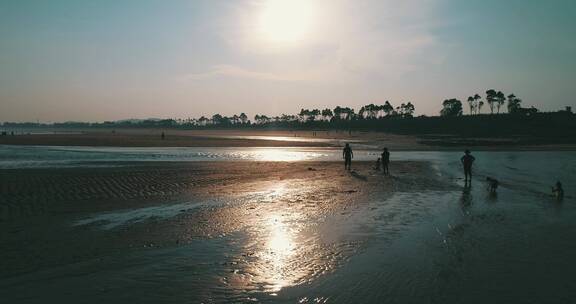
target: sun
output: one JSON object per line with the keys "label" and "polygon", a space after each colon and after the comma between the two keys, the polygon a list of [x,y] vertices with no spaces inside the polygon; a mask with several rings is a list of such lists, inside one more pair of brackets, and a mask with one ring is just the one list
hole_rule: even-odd
{"label": "sun", "polygon": [[277,43],[294,43],[304,40],[309,33],[313,22],[313,6],[311,0],[267,0],[263,3],[258,22],[258,27],[262,38],[270,42]]}

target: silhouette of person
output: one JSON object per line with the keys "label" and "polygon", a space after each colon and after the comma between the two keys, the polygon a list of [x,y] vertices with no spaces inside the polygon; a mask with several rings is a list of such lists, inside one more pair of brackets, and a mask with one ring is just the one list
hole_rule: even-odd
{"label": "silhouette of person", "polygon": [[351,168],[351,163],[353,156],[353,152],[348,142],[346,144],[343,150],[343,157],[345,161],[345,169],[350,170]]}
{"label": "silhouette of person", "polygon": [[164,140],[165,138],[165,134],[163,131],[161,134],[161,139]]}
{"label": "silhouette of person", "polygon": [[390,153],[388,150],[388,148],[384,148],[382,153],[381,155],[383,170],[385,175],[389,175],[389,167],[390,157]]}
{"label": "silhouette of person", "polygon": [[472,165],[475,160],[475,159],[471,154],[470,150],[465,150],[465,154],[461,159],[462,164],[463,164],[465,179],[465,183],[470,182],[471,182],[472,178]]}
{"label": "silhouette of person", "polygon": [[380,170],[381,158],[378,158],[375,164],[375,165],[374,169],[376,170]]}
{"label": "silhouette of person", "polygon": [[562,185],[560,181],[557,181],[555,185],[556,186],[552,188],[553,195],[559,200],[562,200],[564,196],[564,191]]}

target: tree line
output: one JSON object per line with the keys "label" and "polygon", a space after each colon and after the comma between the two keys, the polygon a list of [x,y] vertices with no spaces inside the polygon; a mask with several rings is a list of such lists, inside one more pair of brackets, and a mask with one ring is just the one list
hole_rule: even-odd
{"label": "tree line", "polygon": [[[8,128],[33,128],[37,127],[74,128],[180,128],[184,129],[207,128],[267,128],[290,129],[311,129],[315,128],[332,129],[356,129],[417,133],[436,132],[456,132],[455,126],[461,129],[471,127],[477,128],[481,124],[496,124],[500,126],[505,125],[505,121],[517,123],[530,118],[537,118],[533,121],[546,121],[553,118],[555,122],[560,121],[573,121],[575,117],[568,106],[565,111],[546,113],[539,113],[535,107],[526,108],[522,107],[522,100],[512,93],[507,96],[502,92],[491,89],[486,91],[485,97],[475,94],[468,97],[467,101],[470,115],[463,117],[463,102],[455,98],[443,100],[440,116],[424,116],[414,117],[415,107],[411,102],[406,102],[396,106],[387,101],[382,104],[368,104],[363,106],[357,111],[352,108],[344,106],[337,106],[332,109],[328,108],[320,109],[301,109],[297,114],[283,114],[276,116],[269,116],[262,114],[256,114],[252,119],[245,113],[226,116],[217,113],[211,116],[202,116],[198,118],[176,119],[137,119],[114,121],[107,121],[98,123],[78,122],[51,123],[47,124],[33,123],[16,123],[4,122],[1,127]],[[490,114],[500,114],[502,107],[507,103],[507,115],[483,115],[483,107],[488,106]],[[468,122],[457,120],[451,119],[460,117]],[[556,117],[554,113],[561,114]]]}
{"label": "tree line", "polygon": [[[501,107],[507,102],[507,110],[509,114],[514,114],[531,115],[536,113],[539,111],[535,107],[525,108],[522,107],[522,100],[514,94],[510,94],[507,96],[501,91],[497,91],[493,89],[485,91],[486,95],[483,99],[479,94],[475,94],[467,98],[469,109],[469,115],[475,115],[480,114],[484,105],[488,104],[490,110],[490,114],[494,114],[496,110],[496,114],[500,114]],[[455,98],[443,100],[443,107],[439,114],[442,116],[459,116],[463,115],[463,102]]]}
{"label": "tree line", "polygon": [[347,107],[337,106],[333,109],[328,108],[322,109],[301,109],[298,114],[283,114],[276,116],[269,116],[262,114],[256,114],[252,120],[248,119],[247,115],[243,113],[229,117],[218,114],[214,114],[210,119],[203,116],[198,119],[189,119],[184,122],[189,124],[202,126],[211,125],[236,125],[255,124],[259,125],[271,123],[287,122],[303,123],[320,122],[330,122],[344,120],[352,121],[353,120],[371,120],[388,118],[393,117],[408,118],[413,117],[415,110],[415,106],[410,102],[402,103],[395,108],[388,100],[384,104],[380,105],[372,103],[361,107],[357,113],[353,108]]}

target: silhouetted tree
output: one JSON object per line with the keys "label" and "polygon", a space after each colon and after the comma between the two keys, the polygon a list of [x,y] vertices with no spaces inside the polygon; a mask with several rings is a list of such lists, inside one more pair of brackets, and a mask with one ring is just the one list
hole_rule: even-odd
{"label": "silhouetted tree", "polygon": [[248,118],[246,114],[245,113],[241,113],[239,117],[239,118],[242,123],[242,124],[246,124],[248,120]]}
{"label": "silhouetted tree", "polygon": [[401,104],[403,105],[403,116],[406,117],[413,117],[413,115],[415,111],[415,106],[410,102],[409,102],[405,104]]}
{"label": "silhouetted tree", "polygon": [[205,126],[207,123],[208,125],[209,119],[204,116],[201,116],[198,120],[198,121],[201,126]]}
{"label": "silhouetted tree", "polygon": [[218,124],[222,123],[223,119],[223,116],[219,114],[214,114],[212,117],[212,123],[214,124]]}
{"label": "silhouetted tree", "polygon": [[504,105],[505,101],[506,101],[506,97],[504,93],[500,91],[499,90],[496,94],[497,114],[498,113],[499,113],[501,106]]}
{"label": "silhouetted tree", "polygon": [[334,114],[334,118],[338,120],[341,119],[342,119],[342,108],[340,106],[336,106],[338,107],[335,107],[333,112]]}
{"label": "silhouetted tree", "polygon": [[382,109],[386,114],[386,116],[390,116],[394,110],[394,108],[390,103],[389,101],[386,101],[384,105],[383,104]]}
{"label": "silhouetted tree", "polygon": [[345,108],[338,106],[334,109],[334,117],[338,119],[343,119],[348,120],[353,118],[354,116],[354,110],[350,108],[347,107]]}
{"label": "silhouetted tree", "polygon": [[467,101],[469,105],[469,112],[470,110],[469,114],[472,115],[474,112],[475,104],[475,100],[473,96],[469,96],[467,99]]}
{"label": "silhouetted tree", "polygon": [[307,121],[308,121],[308,117],[310,116],[310,111],[307,109],[301,109],[300,113],[297,115],[300,117],[300,121],[304,122]]}
{"label": "silhouetted tree", "polygon": [[462,108],[462,103],[460,100],[456,99],[449,99],[443,101],[443,108],[440,112],[441,116],[449,117],[460,116],[461,116],[463,111]]}
{"label": "silhouetted tree", "polygon": [[315,121],[318,116],[320,116],[321,112],[319,109],[314,109],[310,111],[309,110],[309,115],[308,120],[311,121]]}
{"label": "silhouetted tree", "polygon": [[328,108],[327,108],[323,110],[322,110],[321,114],[324,120],[330,121],[334,115],[333,114],[332,110]]}
{"label": "silhouetted tree", "polygon": [[494,107],[497,102],[497,93],[495,90],[491,89],[486,91],[486,101],[489,105],[491,113],[492,115],[494,111]]}
{"label": "silhouetted tree", "polygon": [[254,120],[256,124],[265,124],[269,122],[270,122],[271,119],[265,115],[257,115],[259,114],[255,115]]}
{"label": "silhouetted tree", "polygon": [[508,95],[508,105],[507,105],[509,113],[514,114],[518,112],[521,108],[521,104],[522,100],[518,98],[513,94],[509,94],[511,95]]}
{"label": "silhouetted tree", "polygon": [[474,114],[476,112],[477,114],[480,105],[479,101],[481,98],[481,96],[477,94],[473,95],[475,96],[469,96],[467,100],[469,105],[470,113],[470,115]]}
{"label": "silhouetted tree", "polygon": [[360,119],[366,118],[367,119],[373,119],[377,118],[379,108],[377,105],[373,104],[368,104],[370,105],[366,105],[361,108],[358,114]]}

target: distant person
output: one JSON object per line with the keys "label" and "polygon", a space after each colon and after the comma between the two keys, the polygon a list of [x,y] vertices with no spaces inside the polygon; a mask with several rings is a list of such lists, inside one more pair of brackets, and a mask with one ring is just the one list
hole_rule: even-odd
{"label": "distant person", "polygon": [[163,131],[161,134],[161,139],[164,140],[165,138],[165,134]]}
{"label": "distant person", "polygon": [[351,170],[351,162],[353,158],[353,152],[348,142],[346,144],[343,150],[343,157],[345,161],[345,169],[350,170]]}
{"label": "distant person", "polygon": [[496,179],[489,177],[487,177],[486,180],[488,183],[488,189],[490,193],[494,193],[496,192],[499,185],[499,181]]}
{"label": "distant person", "polygon": [[553,186],[552,188],[552,192],[555,197],[559,200],[562,200],[564,196],[564,191],[562,185],[560,181],[557,181],[554,188]]}
{"label": "distant person", "polygon": [[389,175],[389,167],[390,157],[390,153],[388,150],[388,148],[384,148],[382,153],[381,155],[383,170],[385,175]]}
{"label": "distant person", "polygon": [[379,172],[381,165],[381,158],[378,158],[375,164],[374,170],[378,170]]}
{"label": "distant person", "polygon": [[465,154],[461,159],[461,161],[463,165],[465,177],[465,183],[470,182],[471,182],[472,178],[472,166],[475,159],[471,154],[470,150],[465,150]]}

